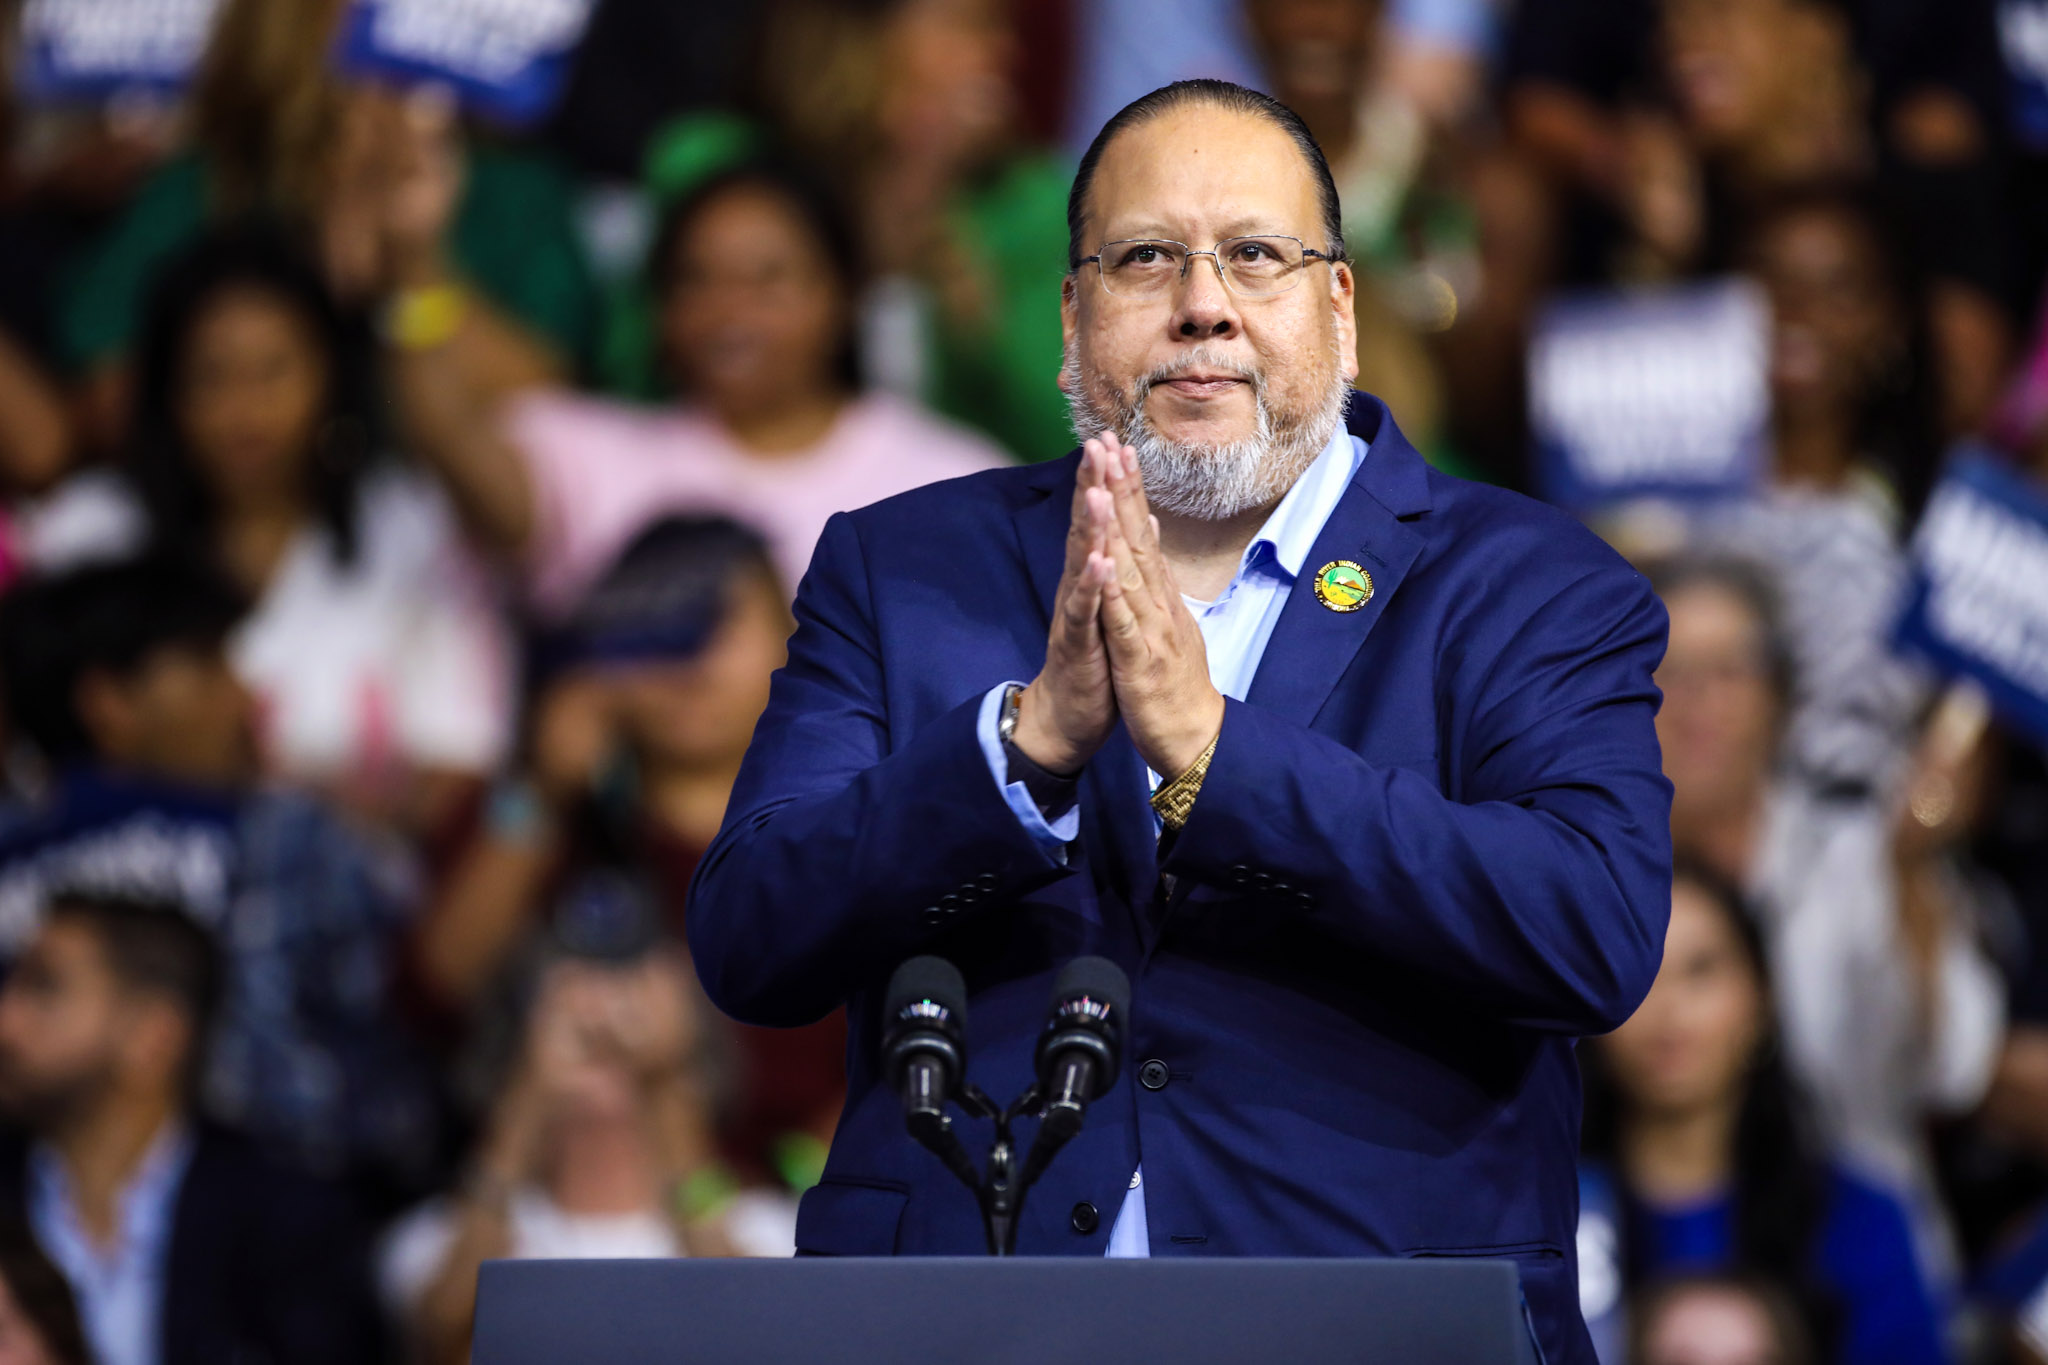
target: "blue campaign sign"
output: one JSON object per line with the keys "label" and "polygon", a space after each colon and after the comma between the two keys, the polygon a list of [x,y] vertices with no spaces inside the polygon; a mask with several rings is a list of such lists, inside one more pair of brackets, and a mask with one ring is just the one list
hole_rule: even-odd
{"label": "blue campaign sign", "polygon": [[518,125],[536,122],[552,108],[566,82],[570,60],[587,27],[594,0],[353,0],[340,40],[338,61],[350,73],[448,85],[467,108],[501,123]]}
{"label": "blue campaign sign", "polygon": [[20,13],[19,87],[24,100],[42,105],[97,101],[111,95],[138,91],[172,95],[188,82],[206,46],[220,0],[27,0]]}
{"label": "blue campaign sign", "polygon": [[1900,645],[1927,657],[1937,668],[1977,680],[2005,720],[2048,746],[2048,491],[1981,452],[1966,451],[1953,458],[1931,498],[1912,547],[1912,580],[1897,634]]}
{"label": "blue campaign sign", "polygon": [[2036,151],[2048,150],[2048,0],[1999,0],[1997,12],[2001,52],[2007,74],[2009,116],[2014,136],[2023,145]]}
{"label": "blue campaign sign", "polygon": [[228,913],[239,862],[236,835],[239,804],[215,793],[151,780],[80,770],[63,777],[45,810],[0,834],[0,961],[12,956],[35,929],[48,896],[58,888],[177,904],[205,924],[219,924]]}
{"label": "blue campaign sign", "polygon": [[1761,474],[1768,416],[1766,369],[1769,309],[1757,289],[1743,280],[1726,280],[1650,292],[1599,292],[1562,297],[1543,309],[1532,337],[1528,366],[1531,425],[1542,492],[1553,503],[1583,512],[1643,496],[1686,499],[1739,493],[1754,486]]}

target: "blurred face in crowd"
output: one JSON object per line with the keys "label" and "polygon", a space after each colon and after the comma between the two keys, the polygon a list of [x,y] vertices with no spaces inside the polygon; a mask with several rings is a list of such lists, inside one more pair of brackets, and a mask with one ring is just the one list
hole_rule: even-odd
{"label": "blurred face in crowd", "polygon": [[655,1075],[680,1071],[693,1053],[701,1033],[695,994],[680,956],[659,948],[629,963],[599,963],[569,958],[551,965],[542,981],[528,1024],[527,1062],[547,1104],[554,1137],[565,1137],[578,1128],[600,1128],[634,1120],[642,1111],[643,1083]]}
{"label": "blurred face in crowd", "polygon": [[76,704],[99,757],[113,765],[161,777],[203,785],[229,787],[248,782],[259,769],[253,703],[219,645],[194,643],[160,647],[127,674],[92,673],[80,681]]}
{"label": "blurred face in crowd", "polygon": [[1867,226],[1845,212],[1815,207],[1774,220],[1753,244],[1753,269],[1770,296],[1774,319],[1769,371],[1774,403],[1781,417],[1851,415],[1884,376],[1904,324],[1890,290],[1880,249]]}
{"label": "blurred face in crowd", "polygon": [[780,405],[831,394],[837,389],[836,358],[844,333],[849,302],[826,247],[785,197],[765,188],[741,184],[712,200],[683,227],[675,247],[672,276],[660,323],[665,349],[688,392],[722,416],[736,420],[774,411]]}
{"label": "blurred face in crowd", "polygon": [[1847,62],[1847,28],[1823,0],[1663,0],[1663,50],[1665,69],[1681,118],[1699,144],[1713,152],[1738,149],[1784,131],[1783,121],[1807,118],[1813,91],[1834,86],[1830,79],[1815,87],[1816,78],[1839,76]]}
{"label": "blurred face in crowd", "polygon": [[1734,927],[1706,890],[1682,879],[1674,883],[1671,915],[1662,965],[1648,997],[1630,1020],[1600,1042],[1615,1082],[1628,1107],[1638,1112],[1680,1114],[1728,1101],[1740,1092],[1745,1072],[1766,1028],[1762,986]]}
{"label": "blurred face in crowd", "polygon": [[1006,7],[992,0],[904,0],[890,17],[882,37],[882,94],[877,114],[885,144],[900,154],[912,150],[956,166],[1004,142],[1016,121],[1017,103],[1014,81],[1019,48]]}
{"label": "blurred face in crowd", "polygon": [[1769,780],[1776,750],[1781,704],[1772,675],[1765,624],[1742,594],[1725,584],[1695,580],[1665,596],[1670,622],[1669,647],[1655,679],[1665,695],[1656,720],[1665,773],[1674,785],[1674,807],[1681,813],[1724,813],[1759,799]]}
{"label": "blurred face in crowd", "polygon": [[186,340],[179,381],[177,415],[195,466],[225,504],[298,496],[304,482],[304,467],[318,434],[326,403],[328,374],[322,350],[308,322],[284,301],[254,288],[225,290],[195,321]]}
{"label": "blurred face in crowd", "polygon": [[[1151,505],[1163,513],[1209,520],[1233,517],[1276,503],[1336,431],[1357,365],[1350,268],[1310,260],[1287,293],[1247,298],[1226,287],[1212,257],[1190,257],[1186,274],[1160,292],[1140,297],[1107,293],[1095,264],[1082,264],[1068,278],[1064,298],[1066,365],[1061,379],[1082,435],[1110,429],[1136,448]],[[1312,169],[1286,131],[1262,117],[1195,103],[1126,130],[1105,147],[1089,192],[1082,242],[1085,256],[1107,243],[1146,239],[1170,240],[1207,252],[1224,239],[1262,234],[1293,236],[1311,249],[1328,250]]]}
{"label": "blurred face in crowd", "polygon": [[688,661],[633,667],[615,675],[614,698],[630,743],[651,760],[685,769],[717,768],[738,762],[767,703],[771,674],[784,663],[791,624],[780,587],[768,572],[753,572],[734,581],[727,613],[701,651]]}
{"label": "blurred face in crowd", "polygon": [[58,916],[46,922],[17,961],[0,990],[0,1110],[33,1131],[43,1134],[80,1120],[116,1088],[124,1074],[150,1063],[149,1044],[160,1041],[166,1018],[176,1013],[167,1003],[126,987],[112,969],[97,934],[83,923]]}
{"label": "blurred face in crowd", "polygon": [[1367,77],[1382,7],[1378,0],[1254,0],[1246,9],[1276,98],[1296,109],[1351,103]]}
{"label": "blurred face in crowd", "polygon": [[1707,150],[1729,150],[1752,144],[1776,131],[1774,124],[1804,108],[1806,84],[1819,72],[1837,70],[1846,55],[1846,33],[1839,18],[1815,0],[1663,0],[1663,44],[1666,73],[1681,117],[1697,143]]}
{"label": "blurred face in crowd", "polygon": [[1656,1300],[1651,1320],[1642,1326],[1638,1365],[1787,1365],[1789,1356],[1778,1325],[1767,1306],[1754,1295],[1732,1285],[1702,1284],[1681,1287]]}

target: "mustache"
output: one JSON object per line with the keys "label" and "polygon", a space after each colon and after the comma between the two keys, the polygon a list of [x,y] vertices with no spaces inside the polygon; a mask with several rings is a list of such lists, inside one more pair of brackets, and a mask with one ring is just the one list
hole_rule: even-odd
{"label": "mustache", "polygon": [[1256,398],[1264,399],[1267,384],[1263,370],[1240,356],[1205,343],[1157,366],[1133,383],[1133,406],[1142,407],[1152,388],[1196,370],[1227,374],[1251,384]]}

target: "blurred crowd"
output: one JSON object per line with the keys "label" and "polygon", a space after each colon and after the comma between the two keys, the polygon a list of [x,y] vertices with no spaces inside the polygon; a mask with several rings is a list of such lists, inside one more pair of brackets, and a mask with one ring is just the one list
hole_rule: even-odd
{"label": "blurred crowd", "polygon": [[1361,378],[1440,468],[1542,494],[1530,351],[1557,299],[1632,298],[1735,278],[1762,300],[1762,451],[1746,484],[1706,497],[1578,508],[1652,576],[1672,616],[1660,725],[1679,859],[1663,973],[1630,1023],[1581,1047],[1587,1102],[1579,1257],[1583,1305],[1606,1365],[2048,1362],[2048,771],[2039,742],[1891,644],[1916,520],[1950,453],[1967,448],[2048,489],[2048,0],[598,0],[561,101],[541,123],[507,128],[430,87],[347,77],[330,57],[349,0],[219,0],[205,53],[182,91],[52,104],[0,80],[0,1362],[464,1361],[479,1261],[500,1256],[787,1255],[840,1105],[842,1021],[776,1032],[732,1025],[704,1004],[681,944],[687,882],[714,832],[791,625],[790,600],[828,516],[926,482],[1070,449],[1059,316],[1072,162],[1109,113],[1167,80],[1218,75],[1267,89],[1301,113],[1331,157],[1358,279]]}

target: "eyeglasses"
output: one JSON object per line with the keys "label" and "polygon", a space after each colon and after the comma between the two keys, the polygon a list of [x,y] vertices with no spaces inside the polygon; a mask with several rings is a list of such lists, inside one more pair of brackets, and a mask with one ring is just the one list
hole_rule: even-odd
{"label": "eyeglasses", "polygon": [[1153,239],[1120,240],[1103,244],[1098,253],[1075,262],[1075,268],[1094,262],[1106,292],[1119,298],[1148,298],[1163,295],[1185,277],[1193,258],[1203,255],[1212,258],[1227,289],[1241,297],[1269,297],[1290,291],[1300,283],[1304,266],[1315,260],[1335,263],[1337,256],[1306,247],[1299,239],[1290,236],[1266,235],[1231,238],[1217,243],[1212,251],[1195,251],[1183,242]]}

